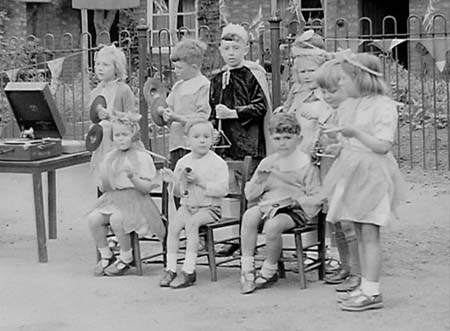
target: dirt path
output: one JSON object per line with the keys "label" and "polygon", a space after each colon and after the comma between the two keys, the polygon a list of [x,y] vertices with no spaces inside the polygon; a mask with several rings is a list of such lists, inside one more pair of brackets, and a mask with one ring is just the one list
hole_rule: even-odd
{"label": "dirt path", "polygon": [[308,290],[298,290],[296,275],[290,273],[274,287],[248,296],[240,296],[237,269],[219,269],[219,282],[210,282],[207,268],[199,266],[197,285],[192,288],[177,291],[158,288],[157,284],[161,270],[161,265],[146,265],[143,278],[132,274],[119,278],[94,278],[91,273],[95,258],[94,248],[85,224],[80,217],[95,198],[95,190],[86,166],[80,166],[58,172],[58,239],[48,242],[49,264],[38,264],[30,176],[0,174],[0,331],[38,331],[95,330],[103,331],[142,330],[170,331],[237,330],[260,331],[321,330],[450,330],[450,211],[450,181],[448,172],[425,175],[419,171],[408,174],[408,199],[400,211],[400,219],[382,232],[384,254],[382,288],[385,301],[385,309],[360,313],[341,312],[335,302],[334,288],[316,280],[315,274],[309,277]]}

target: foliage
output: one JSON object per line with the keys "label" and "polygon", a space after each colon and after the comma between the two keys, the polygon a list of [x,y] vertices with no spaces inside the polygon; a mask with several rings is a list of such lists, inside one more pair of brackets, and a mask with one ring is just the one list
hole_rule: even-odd
{"label": "foliage", "polygon": [[422,129],[423,127],[434,126],[439,130],[448,126],[447,105],[448,105],[449,85],[442,77],[433,78],[431,74],[427,73],[423,73],[418,75],[410,72],[401,65],[386,57],[385,68],[385,76],[387,81],[391,86],[393,98],[399,102],[399,121],[400,125],[411,125],[414,130]]}

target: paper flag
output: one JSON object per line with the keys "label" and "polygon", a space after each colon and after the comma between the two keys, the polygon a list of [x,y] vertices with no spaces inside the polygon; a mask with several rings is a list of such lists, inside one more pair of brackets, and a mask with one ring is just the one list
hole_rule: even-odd
{"label": "paper flag", "polygon": [[393,39],[392,39],[373,40],[370,44],[378,48],[385,53],[389,53],[393,51],[391,50],[400,44],[406,41],[406,39],[399,39],[395,38]]}
{"label": "paper flag", "polygon": [[59,80],[59,76],[61,75],[63,65],[65,58],[66,57],[62,57],[57,59],[46,62],[51,72],[52,76],[50,85],[52,89],[56,89]]}
{"label": "paper flag", "polygon": [[446,38],[424,39],[419,42],[427,49],[427,50],[436,62],[436,65],[441,72],[444,70],[446,63],[446,54],[450,49],[450,37],[444,37]]}

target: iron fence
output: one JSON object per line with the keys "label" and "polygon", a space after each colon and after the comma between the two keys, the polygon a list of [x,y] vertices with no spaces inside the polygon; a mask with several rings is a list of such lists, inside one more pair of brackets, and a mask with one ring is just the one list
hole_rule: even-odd
{"label": "iron fence", "polygon": [[[450,37],[446,17],[437,14],[433,19],[429,30],[425,31],[418,16],[408,17],[407,33],[398,33],[397,22],[391,15],[383,19],[382,33],[374,33],[371,20],[364,17],[359,20],[359,33],[351,33],[346,19],[337,19],[334,26],[334,35],[324,37],[328,51],[335,51],[341,48],[351,48],[355,51],[367,51],[378,55],[382,61],[386,80],[391,85],[393,98],[399,102],[399,121],[395,153],[398,160],[412,167],[419,165],[425,168],[450,169],[450,128],[448,124],[450,115],[449,92],[449,54],[445,53],[447,65],[443,67],[436,59],[438,50],[450,48]],[[11,37],[0,57],[1,63],[14,63],[9,66],[2,65],[0,75],[0,137],[16,137],[19,132],[4,94],[3,89],[8,81],[48,81],[66,128],[66,138],[83,139],[89,128],[89,91],[97,84],[93,69],[95,53],[100,47],[92,44],[92,36],[86,32],[77,41],[69,32],[57,38],[50,33],[39,39],[31,35],[23,40]],[[124,50],[128,63],[128,82],[136,97],[136,105],[144,116],[142,126],[150,129],[143,131],[144,144],[151,142],[151,148],[163,154],[167,152],[167,130],[153,125],[149,119],[142,92],[145,81],[148,77],[157,77],[169,88],[174,84],[173,67],[170,58],[175,41],[192,33],[186,28],[180,28],[173,37],[167,29],[154,33],[145,26],[138,26],[137,32],[121,31],[116,44]],[[282,104],[291,84],[292,59],[289,55],[295,35],[287,35],[287,31],[300,30],[302,25],[294,21],[282,26],[280,18],[274,17],[269,20],[269,29],[260,31],[258,38],[250,41],[248,59],[257,60],[267,69],[269,82],[272,87],[272,97],[274,106]],[[208,27],[201,26],[197,35],[208,45],[202,71],[209,79],[216,70],[223,66],[218,43]],[[97,36],[97,44],[109,44],[111,40],[109,33],[103,32]],[[393,42],[399,42],[392,48]],[[54,66],[60,62],[61,67]]]}

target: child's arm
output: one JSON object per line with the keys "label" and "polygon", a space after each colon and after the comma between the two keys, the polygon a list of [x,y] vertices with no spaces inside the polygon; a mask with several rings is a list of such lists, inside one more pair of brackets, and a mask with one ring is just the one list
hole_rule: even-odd
{"label": "child's arm", "polygon": [[303,209],[307,215],[311,216],[315,216],[326,199],[322,191],[320,177],[319,169],[315,166],[311,164],[306,171],[304,179],[304,186],[305,184],[304,194],[296,199],[296,201]]}
{"label": "child's arm", "polygon": [[245,186],[245,195],[248,201],[254,200],[258,198],[263,195],[266,190],[266,184],[267,180],[271,173],[272,169],[269,169],[269,165],[265,158],[257,168],[250,181],[247,182]]}
{"label": "child's arm", "polygon": [[340,131],[343,136],[351,138],[352,137],[357,139],[363,144],[370,149],[375,153],[380,154],[385,154],[390,151],[392,147],[392,143],[389,141],[381,139],[353,127],[343,127]]}

